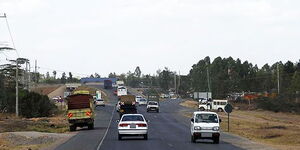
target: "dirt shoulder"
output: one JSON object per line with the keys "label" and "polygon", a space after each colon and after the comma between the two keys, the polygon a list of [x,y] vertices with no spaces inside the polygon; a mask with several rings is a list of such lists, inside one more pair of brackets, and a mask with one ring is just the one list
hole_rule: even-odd
{"label": "dirt shoulder", "polygon": [[[260,111],[256,110],[250,111],[238,110],[234,110],[230,115],[230,133],[232,133],[246,138],[278,149],[289,150],[296,150],[300,149],[300,115],[288,113],[278,113],[267,111]],[[227,114],[223,112],[218,113],[222,121],[221,125],[221,129],[226,132],[227,130]],[[198,102],[190,100],[186,100],[179,105],[191,108],[197,109]],[[189,115],[188,113],[184,115]]]}
{"label": "dirt shoulder", "polygon": [[39,149],[50,146],[50,145],[63,140],[68,139],[74,135],[74,133],[68,133],[68,124],[66,119],[65,119],[63,114],[55,117],[33,118],[28,119],[24,118],[17,118],[12,115],[6,115],[0,114],[0,149],[6,150],[23,149]]}

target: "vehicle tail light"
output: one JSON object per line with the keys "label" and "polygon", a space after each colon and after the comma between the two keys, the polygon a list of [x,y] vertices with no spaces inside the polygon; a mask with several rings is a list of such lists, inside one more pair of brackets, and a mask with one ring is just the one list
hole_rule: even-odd
{"label": "vehicle tail light", "polygon": [[88,116],[91,116],[93,114],[91,113],[93,112],[90,111],[86,112],[87,117]]}
{"label": "vehicle tail light", "polygon": [[123,123],[118,125],[121,127],[125,127],[129,125],[130,124]]}
{"label": "vehicle tail light", "polygon": [[72,113],[68,113],[67,115],[69,119],[70,118],[74,116],[73,115]]}
{"label": "vehicle tail light", "polygon": [[147,124],[141,123],[136,125],[139,127],[147,127]]}

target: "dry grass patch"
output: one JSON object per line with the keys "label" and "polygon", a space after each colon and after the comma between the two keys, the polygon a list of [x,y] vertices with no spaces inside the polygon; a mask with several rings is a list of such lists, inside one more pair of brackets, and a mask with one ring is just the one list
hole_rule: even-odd
{"label": "dry grass patch", "polygon": [[25,131],[35,131],[42,132],[59,133],[63,133],[68,131],[68,123],[63,114],[62,115],[54,117],[44,118],[34,118],[28,119],[22,118],[24,119],[17,118],[11,117],[13,118],[4,119],[1,121],[0,122],[0,133],[5,132]]}
{"label": "dry grass patch", "polygon": [[[255,110],[251,111],[238,110],[234,110],[230,115],[230,132],[247,138],[279,149],[290,150],[296,150],[300,149],[300,115],[288,113],[277,113],[269,111],[259,111]],[[219,115],[222,120],[221,126],[221,130],[227,132],[227,114],[223,112],[219,113]],[[191,108],[197,109],[198,103],[195,101],[189,101],[191,100],[180,103],[180,105]],[[182,115],[189,117],[191,117],[192,113],[186,113],[186,112]]]}

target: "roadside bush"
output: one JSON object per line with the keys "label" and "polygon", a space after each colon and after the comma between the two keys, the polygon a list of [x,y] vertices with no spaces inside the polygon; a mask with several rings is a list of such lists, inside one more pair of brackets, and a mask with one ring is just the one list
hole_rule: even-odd
{"label": "roadside bush", "polygon": [[258,100],[256,100],[257,108],[264,109],[264,110],[268,110],[276,112],[293,112],[300,113],[300,103],[296,103],[296,102],[291,100],[289,99],[291,98],[287,97],[280,96],[274,99],[267,98],[263,98]]}
{"label": "roadside bush", "polygon": [[48,97],[44,95],[40,95],[40,94],[33,92],[23,91],[21,92],[20,93],[20,114],[25,117],[29,118],[36,117],[45,117],[49,116],[58,110],[55,105],[56,104],[51,103]]}

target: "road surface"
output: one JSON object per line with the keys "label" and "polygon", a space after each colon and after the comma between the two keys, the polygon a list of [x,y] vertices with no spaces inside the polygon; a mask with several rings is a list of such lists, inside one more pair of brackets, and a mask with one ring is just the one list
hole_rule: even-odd
{"label": "road surface", "polygon": [[117,121],[120,117],[114,108],[117,101],[117,97],[113,96],[111,89],[108,93],[111,102],[104,107],[96,107],[96,113],[95,130],[88,130],[84,128],[79,130],[77,135],[76,135],[63,144],[58,146],[55,150],[98,150],[96,149],[105,150],[180,150],[212,150],[216,149],[229,150],[238,150],[243,149],[226,142],[223,139],[237,138],[226,134],[221,133],[220,144],[213,144],[211,140],[201,140],[197,143],[191,143],[190,138],[190,126],[189,128],[190,119],[182,116],[180,112],[183,108],[179,104],[180,100],[167,100],[160,103],[160,113],[146,113],[146,106],[138,106],[138,113],[142,113],[149,122],[148,140],[143,140],[142,137],[128,137],[121,141],[118,140],[117,127],[116,119]]}

